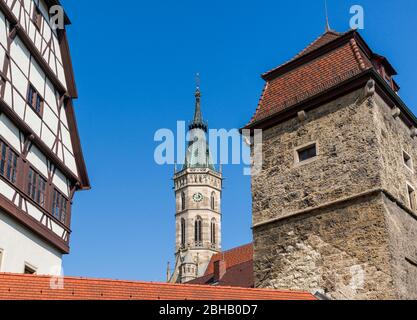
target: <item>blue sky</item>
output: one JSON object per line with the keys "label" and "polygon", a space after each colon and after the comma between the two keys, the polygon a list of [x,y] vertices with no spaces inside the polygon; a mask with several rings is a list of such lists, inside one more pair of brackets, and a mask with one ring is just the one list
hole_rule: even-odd
{"label": "blue sky", "polygon": [[[158,166],[152,157],[157,144],[153,139],[155,131],[161,128],[175,129],[177,120],[191,120],[194,106],[195,72],[201,73],[202,107],[204,116],[211,128],[240,128],[250,119],[256,107],[263,85],[260,74],[286,61],[324,32],[324,8],[322,0],[277,1],[215,0],[147,1],[127,0],[119,3],[108,0],[90,0],[86,1],[64,0],[63,3],[73,24],[68,31],[79,97],[75,104],[79,129],[93,190],[77,193],[73,207],[71,253],[64,258],[65,275],[161,281],[165,279],[167,260],[173,261],[174,247],[174,197],[172,187],[173,166]],[[339,32],[349,29],[350,7],[357,3],[365,8],[365,28],[361,33],[374,51],[388,57],[399,74],[396,79],[401,87],[400,95],[409,107],[416,113],[417,99],[415,92],[417,76],[417,41],[415,36],[417,4],[415,0],[382,1],[368,0],[328,0],[331,26]],[[224,166],[223,221],[223,249],[251,242],[251,209],[250,178],[242,174],[244,168],[239,165]]]}

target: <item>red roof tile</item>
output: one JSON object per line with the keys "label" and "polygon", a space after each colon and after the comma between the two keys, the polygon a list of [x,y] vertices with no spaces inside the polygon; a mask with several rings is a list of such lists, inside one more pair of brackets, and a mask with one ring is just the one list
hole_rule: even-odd
{"label": "red roof tile", "polygon": [[[372,64],[358,45],[354,37],[356,33],[351,31],[343,34],[332,32],[327,32],[320,37],[290,61],[268,72],[263,75],[267,80],[263,93],[255,113],[249,124],[250,125],[254,123],[265,119],[311,97],[312,97],[362,72],[367,69],[372,68]],[[310,55],[311,59],[306,56],[321,48],[326,47],[342,37],[347,38],[335,47],[327,47],[330,49],[318,57]],[[296,60],[300,59],[299,65],[295,64]],[[306,57],[306,60],[301,61],[301,57]],[[288,69],[289,64],[293,65]]]}
{"label": "red roof tile", "polygon": [[214,262],[219,260],[224,259],[228,268],[241,263],[253,260],[253,244],[251,243],[238,247],[213,255],[206,270],[205,275],[214,273]]}
{"label": "red roof tile", "polygon": [[67,277],[63,278],[63,289],[52,289],[51,284],[52,278],[48,276],[8,274],[0,274],[0,300],[316,300],[312,294],[305,292],[287,291],[267,289],[255,289],[209,286],[176,284],[145,282],[126,281]]}
{"label": "red roof tile", "polygon": [[313,51],[340,37],[344,34],[333,31],[328,31],[321,35],[304,49],[299,53],[293,57],[293,58],[279,66],[267,72],[262,76],[264,76],[295,60],[303,56],[304,56]]}
{"label": "red roof tile", "polygon": [[[215,283],[217,285],[222,286],[245,287],[250,288],[254,287],[253,262],[253,243],[242,246],[220,253],[213,255],[203,276],[188,282],[190,284],[203,284],[210,285]],[[226,271],[219,281],[215,281],[214,268],[215,261],[224,260],[226,267]]]}
{"label": "red roof tile", "polygon": [[214,278],[214,273],[205,275],[203,276],[188,282],[187,284],[194,284],[211,285],[226,286],[237,287],[254,288],[253,260],[248,261],[240,264],[233,265],[232,267],[226,269],[226,271],[223,277],[215,283]]}

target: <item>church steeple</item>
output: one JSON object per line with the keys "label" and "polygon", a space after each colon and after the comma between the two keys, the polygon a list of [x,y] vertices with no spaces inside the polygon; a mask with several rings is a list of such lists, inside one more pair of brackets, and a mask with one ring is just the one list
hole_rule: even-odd
{"label": "church steeple", "polygon": [[204,132],[207,132],[207,123],[203,121],[203,119],[201,109],[201,101],[200,82],[200,78],[198,73],[197,76],[197,83],[195,95],[195,110],[194,117],[192,122],[189,126],[189,130],[195,129],[198,128],[204,130]]}
{"label": "church steeple", "polygon": [[195,96],[195,109],[193,121],[189,124],[189,131],[187,136],[188,144],[183,169],[174,173],[174,186],[176,202],[176,246],[175,253],[176,261],[174,271],[169,280],[171,282],[186,282],[203,275],[213,254],[221,251],[221,215],[222,173],[216,170],[211,155],[207,135],[208,127],[202,116],[201,107],[201,96],[198,74]]}
{"label": "church steeple", "polygon": [[189,124],[189,142],[188,146],[184,165],[183,169],[190,168],[208,168],[215,171],[215,166],[211,157],[210,150],[206,135],[207,135],[208,127],[207,123],[203,120],[201,108],[201,96],[199,80],[199,76],[197,73],[197,83],[195,95],[195,109],[193,121]]}

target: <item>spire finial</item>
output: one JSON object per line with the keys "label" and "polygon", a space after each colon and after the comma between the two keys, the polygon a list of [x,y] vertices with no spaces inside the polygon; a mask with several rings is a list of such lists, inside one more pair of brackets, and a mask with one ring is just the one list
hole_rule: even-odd
{"label": "spire finial", "polygon": [[329,22],[329,17],[328,13],[327,0],[324,0],[325,8],[326,24],[325,31],[327,32],[331,31],[330,25]]}
{"label": "spire finial", "polygon": [[195,94],[198,105],[200,102],[200,98],[201,94],[200,91],[200,74],[198,73],[196,73],[196,90]]}
{"label": "spire finial", "polygon": [[196,73],[196,90],[199,91],[200,89],[200,74],[198,73]]}
{"label": "spire finial", "polygon": [[207,124],[203,121],[201,109],[201,105],[200,100],[201,100],[200,83],[200,75],[198,72],[196,75],[196,89],[195,96],[196,100],[195,105],[195,112],[193,121],[190,126],[189,125],[190,130],[194,128],[200,128],[204,130],[205,131],[207,131]]}

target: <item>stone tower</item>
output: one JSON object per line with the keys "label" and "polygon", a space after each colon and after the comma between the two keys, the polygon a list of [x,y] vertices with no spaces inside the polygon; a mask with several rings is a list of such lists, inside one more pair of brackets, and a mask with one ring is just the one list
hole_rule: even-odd
{"label": "stone tower", "polygon": [[175,252],[176,260],[175,269],[170,281],[184,283],[203,275],[212,255],[221,250],[221,209],[222,173],[216,170],[211,157],[206,137],[208,127],[202,116],[200,101],[200,91],[198,86],[195,95],[196,101],[194,118],[189,126],[188,139],[189,143],[187,149],[185,162],[183,168],[173,176],[176,202],[176,247]]}
{"label": "stone tower", "polygon": [[263,165],[260,173],[252,176],[254,257],[255,286],[299,290],[318,291],[334,299],[417,299],[417,211],[416,198],[417,178],[417,120],[398,95],[399,87],[394,79],[396,72],[386,58],[372,51],[357,31],[339,33],[329,30],[289,62],[263,75],[266,85],[254,117],[245,129],[263,129]]}

